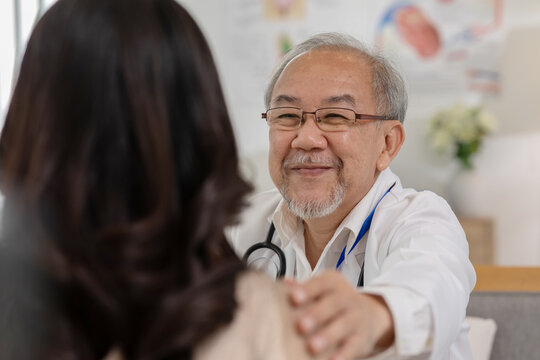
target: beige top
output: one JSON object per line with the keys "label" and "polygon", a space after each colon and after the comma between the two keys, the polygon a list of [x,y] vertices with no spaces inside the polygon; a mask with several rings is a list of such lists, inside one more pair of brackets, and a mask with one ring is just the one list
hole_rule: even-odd
{"label": "beige top", "polygon": [[[276,282],[264,275],[253,272],[248,272],[240,277],[236,289],[236,298],[239,303],[232,323],[214,334],[197,346],[194,352],[193,360],[220,360],[224,359],[247,360],[269,360],[292,359],[296,360],[315,359],[307,354],[305,342],[297,333],[294,327],[295,314],[288,302],[285,286]],[[122,356],[117,349],[113,349],[103,360],[122,360]]]}
{"label": "beige top", "polygon": [[233,322],[230,326],[217,332],[197,347],[194,354],[194,360],[233,359],[237,360],[270,359],[274,360],[285,359],[311,359],[306,350],[305,342],[296,332],[294,325],[294,313],[288,303],[286,292],[284,285],[278,284],[264,275],[251,272],[240,278],[236,288],[236,297],[239,303]]}

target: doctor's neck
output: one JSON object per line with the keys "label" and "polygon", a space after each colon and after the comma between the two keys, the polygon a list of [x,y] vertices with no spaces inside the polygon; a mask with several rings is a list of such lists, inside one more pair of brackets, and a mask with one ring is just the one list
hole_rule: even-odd
{"label": "doctor's neck", "polygon": [[304,229],[304,234],[305,250],[306,256],[312,268],[313,269],[317,263],[325,247],[329,243],[338,227],[349,212],[351,210],[344,210],[339,208],[332,213],[324,217],[308,219],[303,219]]}

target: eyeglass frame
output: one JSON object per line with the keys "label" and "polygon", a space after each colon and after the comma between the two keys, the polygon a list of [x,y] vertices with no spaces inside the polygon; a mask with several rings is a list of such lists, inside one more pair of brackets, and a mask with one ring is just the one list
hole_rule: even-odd
{"label": "eyeglass frame", "polygon": [[314,114],[317,125],[321,122],[317,119],[316,113],[321,110],[333,109],[350,111],[355,114],[355,119],[352,125],[356,124],[356,120],[396,120],[390,116],[365,114],[358,113],[352,109],[348,108],[338,107],[327,107],[319,108],[311,112],[302,110],[302,108],[290,106],[282,106],[280,107],[275,107],[267,109],[265,113],[261,113],[261,118],[266,120],[268,124],[267,113],[272,110],[279,109],[294,109],[302,111],[301,117],[297,127],[291,129],[291,130],[300,128],[305,121],[304,120],[306,114]]}

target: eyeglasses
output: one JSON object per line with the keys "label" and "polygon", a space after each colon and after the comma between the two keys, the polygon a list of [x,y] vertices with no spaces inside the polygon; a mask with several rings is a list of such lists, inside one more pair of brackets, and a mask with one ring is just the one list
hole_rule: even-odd
{"label": "eyeglasses", "polygon": [[294,130],[299,128],[305,121],[305,114],[311,114],[315,115],[316,122],[320,130],[329,132],[346,131],[359,120],[361,121],[384,120],[392,120],[391,116],[385,116],[362,114],[357,113],[351,109],[335,107],[320,108],[311,113],[295,107],[276,107],[267,110],[262,116],[271,128],[279,130]]}

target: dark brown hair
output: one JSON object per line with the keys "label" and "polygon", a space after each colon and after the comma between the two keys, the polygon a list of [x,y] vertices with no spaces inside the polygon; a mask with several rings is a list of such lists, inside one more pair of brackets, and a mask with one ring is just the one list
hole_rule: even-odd
{"label": "dark brown hair", "polygon": [[204,36],[187,12],[173,0],[59,0],[38,22],[29,41],[0,141],[0,182],[5,198],[0,255],[0,283],[6,290],[0,296],[0,359],[100,359],[113,347],[120,348],[126,359],[189,359],[194,346],[219,327],[231,321],[235,307],[234,285],[237,274],[244,268],[225,241],[223,229],[233,223],[250,187],[239,175],[237,154],[230,122],[215,66]]}

